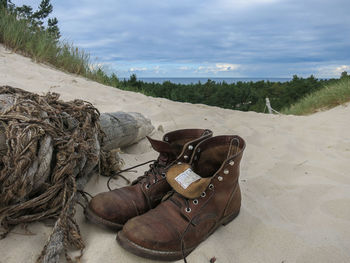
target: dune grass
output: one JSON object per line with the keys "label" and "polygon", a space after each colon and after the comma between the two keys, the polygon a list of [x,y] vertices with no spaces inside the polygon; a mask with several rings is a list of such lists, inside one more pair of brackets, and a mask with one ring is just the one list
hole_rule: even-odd
{"label": "dune grass", "polygon": [[314,113],[321,110],[329,109],[336,106],[344,103],[350,101],[350,77],[345,77],[334,83],[308,95],[304,97],[296,103],[290,107],[282,110],[282,114],[305,115]]}
{"label": "dune grass", "polygon": [[96,72],[90,69],[90,58],[88,54],[83,51],[78,49],[67,43],[55,40],[47,31],[38,29],[36,30],[32,29],[25,19],[18,20],[15,15],[3,9],[0,9],[0,43],[16,52],[32,58],[36,61],[50,64],[57,68],[68,72],[85,76],[94,79]]}

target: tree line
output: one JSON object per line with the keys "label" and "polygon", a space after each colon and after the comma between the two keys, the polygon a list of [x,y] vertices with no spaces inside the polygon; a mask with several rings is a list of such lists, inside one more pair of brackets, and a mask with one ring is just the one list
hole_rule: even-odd
{"label": "tree line", "polygon": [[[243,82],[241,81],[229,84],[225,82],[216,82],[209,79],[204,83],[199,82],[192,84],[177,84],[167,81],[160,83],[150,83],[138,80],[135,74],[131,75],[129,79],[119,80],[115,74],[108,76],[102,70],[98,74],[101,82],[121,89],[143,93],[149,96],[165,98],[175,101],[194,103],[198,103],[230,109],[245,111],[265,112],[265,97],[269,98],[272,106],[275,110],[279,111],[290,106],[306,95],[339,81],[339,79],[317,79],[312,75],[307,78],[303,78],[296,75],[289,81],[285,82],[257,81]],[[347,72],[343,72],[340,78],[350,78]]]}

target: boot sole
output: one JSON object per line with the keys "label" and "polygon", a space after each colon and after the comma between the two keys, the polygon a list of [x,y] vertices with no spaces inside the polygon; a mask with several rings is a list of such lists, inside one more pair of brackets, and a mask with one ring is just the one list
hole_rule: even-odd
{"label": "boot sole", "polygon": [[[186,258],[199,244],[197,246],[190,248],[184,250],[184,254],[181,250],[179,251],[162,251],[152,250],[141,246],[131,241],[126,237],[122,231],[119,231],[116,238],[118,244],[128,251],[138,256],[154,260],[167,261],[173,261],[183,259],[183,253]],[[215,232],[216,229],[222,225],[226,226],[229,223],[237,217],[239,213],[240,212],[233,214],[226,217],[222,219],[220,223],[215,226],[202,241],[206,240],[211,234]]]}
{"label": "boot sole", "polygon": [[118,224],[111,221],[109,221],[101,217],[96,214],[88,207],[85,209],[84,210],[84,214],[87,219],[91,222],[98,225],[105,227],[112,230],[116,230],[118,231],[122,229],[123,228],[123,224]]}

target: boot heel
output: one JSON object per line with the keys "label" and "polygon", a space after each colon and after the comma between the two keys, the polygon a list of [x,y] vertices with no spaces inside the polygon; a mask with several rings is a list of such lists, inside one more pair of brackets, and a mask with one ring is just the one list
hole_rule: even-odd
{"label": "boot heel", "polygon": [[237,217],[240,211],[239,211],[235,213],[226,217],[223,219],[221,224],[225,226]]}

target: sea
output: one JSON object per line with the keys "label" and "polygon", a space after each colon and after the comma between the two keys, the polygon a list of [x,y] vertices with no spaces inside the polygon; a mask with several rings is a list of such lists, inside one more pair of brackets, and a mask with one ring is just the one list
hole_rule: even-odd
{"label": "sea", "polygon": [[137,79],[145,82],[152,83],[152,82],[157,83],[162,83],[166,81],[169,81],[176,84],[191,84],[191,83],[195,84],[199,82],[204,83],[206,83],[209,79],[216,82],[216,83],[225,82],[229,84],[233,83],[242,82],[256,82],[264,80],[264,81],[277,82],[286,82],[292,80],[291,78],[209,78],[211,77],[203,78],[205,77],[197,78],[179,78],[181,77],[173,78],[157,78],[147,77],[143,78],[141,77]]}

